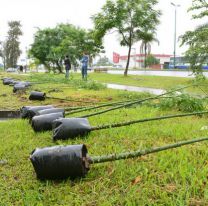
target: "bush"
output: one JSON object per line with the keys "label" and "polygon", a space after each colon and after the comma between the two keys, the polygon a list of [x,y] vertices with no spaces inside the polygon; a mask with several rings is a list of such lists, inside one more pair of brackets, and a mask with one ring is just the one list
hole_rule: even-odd
{"label": "bush", "polygon": [[64,75],[54,74],[41,74],[43,75],[37,74],[33,74],[31,77],[32,81],[37,82],[47,83],[51,83],[63,84],[69,85],[75,88],[82,89],[97,90],[101,90],[106,88],[106,85],[102,84],[90,79],[86,81],[79,79],[74,79],[74,77],[71,73],[70,75],[70,79],[68,79],[64,78]]}
{"label": "bush", "polygon": [[97,90],[101,90],[106,88],[106,85],[99,83],[93,80],[84,81],[82,80],[77,80],[73,79],[69,82],[73,85],[71,86],[82,89]]}
{"label": "bush", "polygon": [[159,107],[162,109],[174,109],[185,112],[193,112],[202,111],[206,108],[204,108],[203,100],[198,98],[193,97],[188,94],[186,94],[176,95],[176,94],[172,96],[173,97],[162,99],[160,100]]}
{"label": "bush", "polygon": [[195,74],[195,78],[191,81],[195,84],[197,84],[204,83],[206,79],[206,77],[201,73],[197,74]]}

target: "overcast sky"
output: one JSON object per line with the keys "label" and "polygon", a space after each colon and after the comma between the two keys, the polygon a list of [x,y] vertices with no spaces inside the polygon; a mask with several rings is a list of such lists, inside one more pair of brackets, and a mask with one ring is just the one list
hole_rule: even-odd
{"label": "overcast sky", "polygon": [[[24,33],[20,40],[21,42],[21,49],[24,50],[33,42],[33,35],[38,27],[42,29],[48,27],[53,27],[60,23],[65,23],[67,22],[87,29],[93,27],[90,17],[94,14],[100,11],[101,7],[105,2],[105,0],[1,0],[0,25],[0,40],[4,40],[8,30],[7,25],[8,21],[17,20],[21,21],[23,33]],[[174,30],[174,9],[170,2],[182,5],[177,10],[177,36],[184,34],[185,31],[194,29],[201,21],[191,20],[191,14],[187,13],[187,10],[191,5],[192,0],[159,0],[158,8],[162,11],[163,15],[161,17],[161,23],[158,27],[157,33],[157,37],[161,45],[153,44],[152,53],[163,54],[173,54]],[[118,37],[116,34],[106,35],[104,45],[106,50],[106,54],[111,60],[113,51],[124,55],[127,53],[127,49],[119,46]],[[182,54],[185,50],[185,48],[179,48],[179,44],[177,44],[177,54]],[[136,52],[139,53],[139,42],[132,47],[136,48]],[[24,58],[24,54],[23,52],[22,58]]]}

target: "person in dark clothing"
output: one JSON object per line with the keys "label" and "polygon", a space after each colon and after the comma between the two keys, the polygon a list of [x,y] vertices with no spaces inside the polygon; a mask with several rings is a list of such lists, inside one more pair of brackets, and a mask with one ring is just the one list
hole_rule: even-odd
{"label": "person in dark clothing", "polygon": [[66,73],[65,77],[68,78],[69,78],[69,71],[71,68],[71,63],[69,58],[68,55],[66,55],[64,61],[64,62]]}
{"label": "person in dark clothing", "polygon": [[20,72],[23,72],[23,66],[21,64],[19,67]]}

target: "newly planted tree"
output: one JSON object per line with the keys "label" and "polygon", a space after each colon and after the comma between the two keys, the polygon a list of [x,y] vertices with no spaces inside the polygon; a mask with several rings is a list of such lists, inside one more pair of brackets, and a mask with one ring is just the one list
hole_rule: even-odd
{"label": "newly planted tree", "polygon": [[94,22],[95,27],[96,39],[102,39],[108,31],[115,29],[121,37],[120,44],[122,46],[128,46],[128,56],[127,60],[126,67],[124,74],[126,76],[128,72],[130,58],[132,46],[137,41],[141,40],[141,33],[145,28],[149,28],[149,30],[154,30],[159,22],[160,11],[153,8],[157,4],[157,0],[115,0],[117,1],[108,0],[103,7],[101,12],[96,14],[92,17]]}

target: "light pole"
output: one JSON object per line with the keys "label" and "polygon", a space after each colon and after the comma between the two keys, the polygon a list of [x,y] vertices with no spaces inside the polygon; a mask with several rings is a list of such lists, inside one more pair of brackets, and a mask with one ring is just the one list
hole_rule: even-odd
{"label": "light pole", "polygon": [[174,55],[174,68],[176,68],[176,30],[177,16],[177,7],[181,7],[180,6],[179,4],[175,4],[171,2],[171,5],[174,6],[175,10],[175,19],[174,34],[174,53],[173,51]]}
{"label": "light pole", "polygon": [[134,50],[134,70],[136,67],[136,48],[132,48],[130,49]]}
{"label": "light pole", "polygon": [[27,47],[25,47],[25,65],[26,63],[25,68],[25,74],[27,70],[27,62],[28,64],[27,59],[27,50],[28,52]]}

